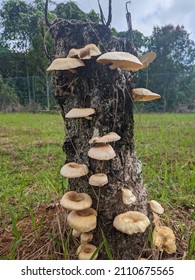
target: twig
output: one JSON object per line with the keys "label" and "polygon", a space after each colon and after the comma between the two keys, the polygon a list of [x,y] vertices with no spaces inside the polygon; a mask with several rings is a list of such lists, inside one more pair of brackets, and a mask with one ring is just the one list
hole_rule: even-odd
{"label": "twig", "polygon": [[98,0],[98,4],[100,12],[101,21],[104,26],[105,24],[105,19],[101,5],[99,0]]}
{"label": "twig", "polygon": [[112,0],[109,0],[109,8],[108,19],[106,25],[107,27],[110,26],[112,19]]}

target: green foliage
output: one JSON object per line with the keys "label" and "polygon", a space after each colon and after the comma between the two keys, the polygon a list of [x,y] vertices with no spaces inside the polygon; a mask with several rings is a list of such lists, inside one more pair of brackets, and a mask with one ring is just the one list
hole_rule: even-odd
{"label": "green foliage", "polygon": [[37,16],[31,4],[27,4],[25,1],[21,0],[7,0],[9,1],[4,1],[3,4],[2,8],[0,12],[1,20],[1,25],[3,28],[2,37],[9,45],[12,41],[12,48],[24,50],[28,47],[29,41],[36,29]]}
{"label": "green foliage", "polygon": [[67,19],[74,19],[78,20],[85,21],[88,19],[96,23],[99,23],[100,19],[98,14],[93,10],[92,10],[88,13],[83,12],[74,1],[68,1],[67,3],[63,3],[63,2],[56,5],[56,7],[54,11],[57,16],[57,17]]}
{"label": "green foliage", "polygon": [[189,90],[189,86],[186,82],[188,79],[193,77],[193,67],[195,59],[195,44],[189,37],[189,35],[183,26],[167,25],[163,27],[155,27],[152,35],[148,44],[148,51],[152,51],[156,52],[157,56],[156,60],[149,65],[148,69],[139,72],[139,82],[138,87],[143,85],[147,87],[151,90],[160,94],[162,98],[155,102],[144,104],[144,108],[147,110],[156,111],[175,111],[179,109],[185,100]]}
{"label": "green foliage", "polygon": [[2,75],[0,75],[0,111],[4,111],[11,105],[13,105],[17,103],[18,102],[18,98],[13,88],[7,84],[3,81]]}

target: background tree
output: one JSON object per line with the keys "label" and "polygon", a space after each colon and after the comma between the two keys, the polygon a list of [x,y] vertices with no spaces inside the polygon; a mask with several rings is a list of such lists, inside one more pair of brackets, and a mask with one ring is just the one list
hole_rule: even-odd
{"label": "background tree", "polygon": [[[0,14],[1,35],[0,36],[0,72],[4,80],[14,87],[15,91],[19,98],[20,103],[24,105],[31,103],[39,104],[41,108],[48,108],[54,105],[54,101],[51,97],[51,84],[46,71],[49,61],[44,51],[44,46],[46,42],[48,54],[53,54],[53,41],[46,29],[44,21],[44,12],[45,0],[24,1],[7,0],[3,2]],[[189,35],[183,26],[176,27],[171,26],[155,27],[152,36],[147,37],[137,30],[133,30],[132,34],[134,45],[139,55],[152,50],[157,52],[157,59],[147,70],[143,70],[138,73],[137,87],[148,87],[162,95],[161,99],[150,103],[136,104],[139,110],[152,111],[169,111],[188,110],[188,105],[193,98],[194,93],[190,94],[192,87],[190,81],[193,81],[194,42],[189,39]],[[84,13],[76,4],[74,1],[61,2],[63,3],[52,4],[53,10],[48,11],[48,17],[50,21],[56,18],[67,19],[72,18],[86,22],[92,22],[99,23],[101,20],[99,14],[93,10],[88,13]],[[113,28],[112,31],[113,35],[125,46],[128,38],[128,31],[119,32]]]}
{"label": "background tree", "polygon": [[[189,33],[185,30],[183,26],[167,25],[163,27],[154,27],[154,29],[148,45],[148,51],[152,51],[156,52],[157,56],[156,60],[149,66],[149,74],[148,78],[145,74],[145,82],[147,78],[148,79],[147,83],[150,89],[155,92],[159,92],[162,97],[159,101],[154,103],[157,108],[165,112],[168,111],[177,110],[178,105],[182,96],[187,94],[188,89],[186,83],[185,92],[183,85],[184,77],[188,77],[192,75],[193,67],[195,59],[195,45],[193,41],[189,37]],[[149,106],[153,106],[153,104],[149,104]]]}
{"label": "background tree", "polygon": [[94,22],[99,23],[100,19],[98,14],[93,10],[92,10],[88,13],[83,12],[74,1],[68,1],[65,3],[61,2],[63,3],[56,4],[56,6],[54,10],[55,15],[59,18],[70,19],[75,19],[84,21],[89,20],[93,21]]}
{"label": "background tree", "polygon": [[2,77],[0,74],[0,111],[6,111],[6,110],[9,106],[11,110],[12,108],[13,110],[14,106],[18,105],[18,98],[13,88],[8,84],[4,82]]}
{"label": "background tree", "polygon": [[[4,63],[1,64],[0,69],[3,76],[5,73],[5,68],[9,69],[10,72],[9,77],[15,77],[15,79],[9,79],[9,83],[16,87],[16,91],[19,97],[21,104],[32,103],[38,103],[42,106],[50,107],[50,102],[51,88],[50,81],[47,74],[46,69],[48,66],[49,62],[45,54],[44,47],[44,38],[46,30],[46,27],[44,23],[44,14],[45,2],[42,0],[36,0],[32,3],[27,3],[24,1],[18,1],[10,0],[4,2],[0,13],[1,15],[1,25],[3,29],[1,39],[9,50],[9,55],[8,62],[11,62],[10,67],[6,68]],[[46,40],[48,49],[52,51],[53,42],[47,33]],[[50,12],[49,14],[49,18],[54,18]],[[2,60],[6,57],[1,54]],[[36,88],[36,97],[35,94],[35,86]]]}

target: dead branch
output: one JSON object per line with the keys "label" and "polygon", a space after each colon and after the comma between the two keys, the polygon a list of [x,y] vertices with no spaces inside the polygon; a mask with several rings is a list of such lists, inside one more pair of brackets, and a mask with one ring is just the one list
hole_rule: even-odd
{"label": "dead branch", "polygon": [[111,23],[112,19],[112,0],[109,0],[109,8],[108,19],[106,23],[106,26],[109,27]]}
{"label": "dead branch", "polygon": [[102,24],[105,25],[105,19],[101,5],[99,0],[98,0],[98,4],[100,12],[100,16]]}

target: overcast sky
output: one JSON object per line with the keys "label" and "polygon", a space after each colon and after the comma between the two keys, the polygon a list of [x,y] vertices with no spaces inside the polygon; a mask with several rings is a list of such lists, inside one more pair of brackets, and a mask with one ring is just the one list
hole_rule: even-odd
{"label": "overcast sky", "polygon": [[[163,26],[163,25],[172,23],[174,25],[184,25],[185,29],[191,34],[191,39],[195,40],[195,0],[132,0],[130,5],[128,5],[130,11],[132,16],[132,21],[133,29],[137,29],[145,35],[151,35],[154,25]],[[112,27],[115,27],[118,31],[122,31],[127,30],[127,26],[125,14],[125,4],[128,0],[112,0],[113,4],[113,12]],[[75,0],[80,8],[86,12],[92,9],[99,11],[97,3],[97,0]],[[108,9],[108,0],[100,0],[103,10],[106,16]],[[61,2],[63,1],[57,0],[55,2]]]}
{"label": "overcast sky", "polygon": [[[191,33],[190,37],[195,41],[195,0],[131,0],[131,5],[128,5],[130,11],[132,16],[132,21],[133,29],[137,29],[145,35],[152,35],[153,26],[163,26],[166,24],[180,25],[184,25],[185,29],[190,33]],[[129,0],[112,0],[113,4],[113,10],[112,27],[114,27],[119,31],[123,31],[127,30],[127,26],[125,12],[125,3]],[[87,12],[93,9],[99,12],[97,0],[74,0],[83,11]],[[107,15],[108,9],[108,0],[100,0],[105,16]],[[53,0],[56,2],[62,2],[66,3],[68,0]],[[28,0],[25,2],[32,2],[32,0]],[[0,0],[0,4],[3,2]]]}

